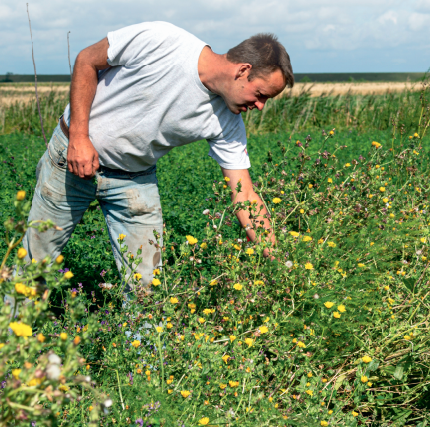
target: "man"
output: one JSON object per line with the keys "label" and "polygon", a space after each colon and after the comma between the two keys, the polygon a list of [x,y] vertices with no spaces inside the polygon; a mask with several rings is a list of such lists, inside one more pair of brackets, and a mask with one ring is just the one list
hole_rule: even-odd
{"label": "man", "polygon": [[[151,284],[153,269],[161,264],[161,251],[148,243],[156,229],[162,236],[162,216],[156,176],[156,161],[173,148],[206,138],[210,146],[209,155],[217,161],[235,196],[236,185],[241,181],[242,189],[235,201],[256,200],[263,216],[267,212],[262,201],[254,191],[248,171],[250,164],[246,147],[246,132],[240,113],[255,108],[262,109],[267,99],[278,95],[287,85],[292,86],[294,81],[289,57],[285,49],[272,34],[260,34],[246,40],[223,55],[215,54],[208,45],[186,31],[166,22],[145,22],[108,33],[107,38],[81,51],[76,59],[71,86],[70,102],[52,136],[48,149],[37,166],[37,184],[29,219],[52,219],[63,231],[53,230],[43,233],[30,229],[23,240],[29,259],[41,260],[47,255],[54,258],[58,256],[91,202],[97,198],[105,217],[118,270],[126,260],[120,253],[117,239],[122,234],[130,252],[135,254],[141,245],[143,262],[137,268],[144,286]],[[243,227],[249,225],[249,215],[242,210],[236,215]],[[251,240],[255,239],[255,232],[251,229],[246,231]],[[268,220],[260,217],[266,227],[270,228]]]}

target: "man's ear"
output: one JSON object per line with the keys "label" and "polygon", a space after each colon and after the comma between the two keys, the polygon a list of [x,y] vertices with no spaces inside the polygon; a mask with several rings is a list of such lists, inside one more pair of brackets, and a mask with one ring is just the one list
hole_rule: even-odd
{"label": "man's ear", "polygon": [[235,80],[245,77],[248,78],[252,68],[252,65],[247,63],[243,64],[238,64],[237,67],[236,71]]}

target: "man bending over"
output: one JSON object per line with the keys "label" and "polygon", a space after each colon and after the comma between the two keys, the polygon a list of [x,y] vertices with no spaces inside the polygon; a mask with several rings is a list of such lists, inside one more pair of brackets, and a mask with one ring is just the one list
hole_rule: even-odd
{"label": "man bending over", "polygon": [[[240,113],[255,108],[262,110],[267,100],[279,94],[287,85],[292,86],[294,82],[289,56],[283,47],[272,34],[257,34],[222,55],[214,53],[208,45],[186,31],[166,22],[145,22],[108,33],[106,38],[80,52],[76,59],[71,86],[70,103],[66,108],[37,167],[37,183],[29,220],[52,220],[62,229],[39,233],[31,227],[23,240],[29,258],[39,261],[48,255],[54,258],[59,255],[91,202],[97,199],[104,214],[117,266],[120,270],[123,261],[117,240],[120,234],[125,235],[129,251],[135,254],[141,245],[143,262],[137,267],[145,287],[152,282],[153,269],[161,265],[161,250],[148,243],[156,229],[162,236],[162,215],[156,175],[156,161],[173,148],[203,139],[209,142],[209,154],[220,166],[224,177],[228,177],[234,199],[238,180],[243,185],[236,201],[256,200],[262,208],[260,219],[268,229],[269,221],[261,217],[267,213],[261,200],[254,191],[248,170],[250,163],[246,147],[246,132]],[[237,216],[243,228],[249,224],[249,214],[240,210]],[[248,238],[255,240],[253,228],[247,230]]]}

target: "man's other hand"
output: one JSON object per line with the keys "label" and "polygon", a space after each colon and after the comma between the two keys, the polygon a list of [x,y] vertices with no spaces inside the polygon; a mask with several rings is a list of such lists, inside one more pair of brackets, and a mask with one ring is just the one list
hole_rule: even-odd
{"label": "man's other hand", "polygon": [[95,176],[95,174],[99,167],[99,159],[98,154],[88,136],[76,136],[74,137],[70,137],[67,158],[68,170],[72,173],[84,179],[90,179]]}

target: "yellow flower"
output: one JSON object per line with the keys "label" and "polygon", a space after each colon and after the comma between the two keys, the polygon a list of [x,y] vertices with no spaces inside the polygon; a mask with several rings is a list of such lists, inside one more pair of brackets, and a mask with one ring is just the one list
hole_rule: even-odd
{"label": "yellow flower", "polygon": [[23,201],[25,199],[26,193],[25,191],[21,190],[19,192],[18,190],[16,197],[17,201]]}
{"label": "yellow flower", "polygon": [[123,234],[121,234],[119,235],[119,239],[120,241],[125,240],[123,239],[127,236]]}
{"label": "yellow flower", "polygon": [[246,251],[246,254],[251,255],[255,254],[254,253],[254,250],[252,248],[248,248]]}
{"label": "yellow flower", "polygon": [[17,336],[28,337],[32,335],[32,330],[31,326],[28,325],[20,322],[13,322],[9,324],[9,326],[15,334]]}
{"label": "yellow flower", "polygon": [[200,317],[198,320],[198,322],[202,324],[205,323],[206,320],[204,318]]}
{"label": "yellow flower", "polygon": [[299,235],[299,233],[294,231],[290,231],[289,234],[294,237],[298,237]]}
{"label": "yellow flower", "polygon": [[304,209],[300,209],[300,213],[303,214],[305,212]]}
{"label": "yellow flower", "polygon": [[163,328],[159,326],[158,326],[155,328],[158,333],[159,333],[163,332]]}
{"label": "yellow flower", "polygon": [[403,338],[406,340],[411,340],[411,336],[407,335],[406,334]]}
{"label": "yellow flower", "polygon": [[328,178],[328,183],[332,183],[333,182],[332,178]]}
{"label": "yellow flower", "polygon": [[312,372],[309,372],[307,375],[308,378],[311,378],[313,376]]}
{"label": "yellow flower", "polygon": [[373,141],[372,144],[372,146],[375,146],[377,148],[381,147],[381,144],[375,141]]}
{"label": "yellow flower", "polygon": [[18,379],[19,376],[21,372],[21,369],[13,369],[12,372],[13,377],[16,379]]}
{"label": "yellow flower", "polygon": [[362,357],[362,361],[367,364],[368,362],[369,364],[372,360],[372,358],[370,356],[366,355],[367,356]]}
{"label": "yellow flower", "polygon": [[203,242],[200,246],[201,248],[206,249],[207,247],[208,246],[206,242]]}
{"label": "yellow flower", "polygon": [[66,271],[68,272],[64,273],[64,278],[67,280],[71,279],[74,276],[72,272],[70,271]]}
{"label": "yellow flower", "polygon": [[333,248],[337,246],[336,245],[334,242],[328,242],[328,244],[327,242],[328,246]]}
{"label": "yellow flower", "polygon": [[64,332],[60,334],[60,339],[64,341],[66,340],[68,335],[66,335],[68,334]]}
{"label": "yellow flower", "polygon": [[230,342],[233,342],[236,338],[236,336],[232,335],[228,338],[230,338]]}
{"label": "yellow flower", "polygon": [[308,185],[309,189],[313,188],[313,186],[314,185],[310,184]]}
{"label": "yellow flower", "polygon": [[355,417],[359,416],[358,415],[358,413],[354,411],[352,411],[352,415]]}
{"label": "yellow flower", "polygon": [[380,192],[385,192],[385,187],[381,187],[379,188]]}
{"label": "yellow flower", "polygon": [[243,286],[239,283],[237,283],[233,285],[233,287],[234,289],[239,291],[242,290]]}
{"label": "yellow flower", "polygon": [[22,283],[17,283],[16,282],[15,287],[16,292],[30,298],[36,296],[36,289],[34,288],[28,287],[26,286]]}
{"label": "yellow flower", "polygon": [[131,344],[134,348],[138,348],[140,345],[141,344],[140,341],[136,340],[134,340]]}
{"label": "yellow flower", "polygon": [[219,383],[219,387],[222,389],[225,389],[227,386],[227,384],[225,384],[221,383],[220,385]]}
{"label": "yellow flower", "polygon": [[90,411],[94,410],[93,409],[93,407],[91,404],[88,409]]}
{"label": "yellow flower", "polygon": [[239,385],[239,381],[231,381],[230,379],[229,384],[229,386],[232,388],[238,387]]}
{"label": "yellow flower", "polygon": [[282,200],[279,198],[275,198],[271,201],[276,204],[277,204],[281,202]]}
{"label": "yellow flower", "polygon": [[372,387],[373,383],[372,382],[368,382],[367,385],[368,387]]}
{"label": "yellow flower", "polygon": [[199,424],[202,425],[208,425],[210,420],[209,419],[208,417],[204,417],[205,418],[201,418],[199,421]]}
{"label": "yellow flower", "polygon": [[336,318],[340,318],[341,316],[341,314],[340,313],[336,311],[336,312],[333,313],[333,316]]}
{"label": "yellow flower", "polygon": [[210,286],[214,286],[218,283],[217,280],[212,280],[209,284]]}
{"label": "yellow flower", "polygon": [[231,181],[230,180],[230,178],[226,177],[224,177],[224,180],[227,182]]}
{"label": "yellow flower", "polygon": [[305,264],[305,269],[308,270],[313,270],[314,268],[312,264],[308,262]]}
{"label": "yellow flower", "polygon": [[64,256],[63,255],[59,255],[59,257],[58,255],[55,261],[57,264],[61,264],[63,262],[64,258]]}
{"label": "yellow flower", "polygon": [[422,238],[420,239],[421,243],[426,243],[426,238]]}
{"label": "yellow flower", "polygon": [[186,390],[182,390],[181,393],[181,395],[185,398],[186,398],[191,394],[190,391]]}
{"label": "yellow flower", "polygon": [[197,239],[190,235],[187,235],[186,238],[189,244],[192,245],[196,244],[198,241]]}
{"label": "yellow flower", "polygon": [[323,427],[327,427],[328,426],[328,422],[326,421],[321,421],[320,425]]}
{"label": "yellow flower", "polygon": [[259,330],[261,334],[264,334],[268,332],[268,328],[264,325],[260,327]]}
{"label": "yellow flower", "polygon": [[175,304],[176,304],[180,301],[175,297],[171,297],[170,299],[170,303]]}
{"label": "yellow flower", "polygon": [[241,248],[239,245],[235,244],[234,247],[236,250],[240,250]]}
{"label": "yellow flower", "polygon": [[388,203],[389,199],[387,198],[383,198],[383,202],[386,203]]}
{"label": "yellow flower", "polygon": [[244,340],[245,342],[248,346],[248,348],[252,346],[254,342],[254,340],[250,338],[247,338]]}
{"label": "yellow flower", "polygon": [[342,313],[343,313],[347,310],[346,309],[344,305],[339,305],[338,307],[338,311]]}
{"label": "yellow flower", "polygon": [[416,138],[420,137],[419,136],[419,134],[418,133],[414,133],[413,137],[414,136]]}
{"label": "yellow flower", "polygon": [[308,242],[313,240],[312,237],[308,236],[306,236],[301,240],[304,242]]}
{"label": "yellow flower", "polygon": [[30,380],[27,384],[29,387],[36,386],[40,385],[43,381],[45,377],[41,377],[43,378],[34,378]]}
{"label": "yellow flower", "polygon": [[23,259],[27,254],[27,251],[23,248],[19,248],[17,252],[17,255],[19,259]]}
{"label": "yellow flower", "polygon": [[349,167],[352,165],[350,163],[346,163],[345,166],[345,167]]}
{"label": "yellow flower", "polygon": [[152,280],[152,285],[154,286],[158,286],[162,283],[161,282],[159,279],[155,278]]}
{"label": "yellow flower", "polygon": [[306,390],[306,393],[311,396],[313,396],[313,391],[311,390]]}
{"label": "yellow flower", "polygon": [[37,336],[37,340],[41,343],[43,343],[44,342],[46,338],[45,337],[42,333],[39,333]]}
{"label": "yellow flower", "polygon": [[135,280],[139,281],[142,277],[143,276],[139,273],[135,273],[133,277],[134,277]]}
{"label": "yellow flower", "polygon": [[333,307],[334,303],[329,301],[328,301],[324,303],[325,307],[329,309],[332,307]]}
{"label": "yellow flower", "polygon": [[224,355],[223,357],[222,355],[222,359],[227,365],[227,363],[230,358],[230,356],[228,355]]}
{"label": "yellow flower", "polygon": [[300,341],[298,341],[297,346],[301,348],[306,348],[306,347],[305,343],[304,343]]}

